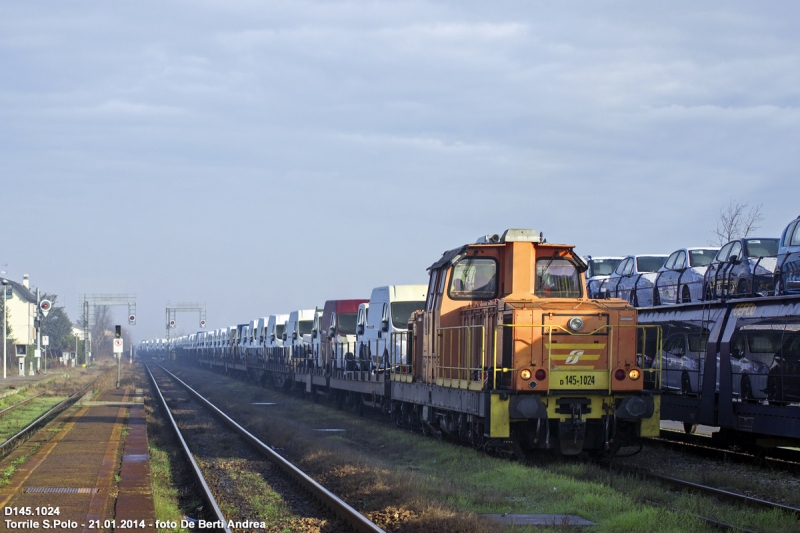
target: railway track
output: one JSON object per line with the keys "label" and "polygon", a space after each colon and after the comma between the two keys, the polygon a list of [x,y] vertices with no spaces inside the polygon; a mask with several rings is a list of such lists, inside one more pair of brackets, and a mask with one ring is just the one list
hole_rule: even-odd
{"label": "railway track", "polygon": [[[52,407],[32,422],[23,428],[0,445],[0,459],[5,457],[18,446],[24,442],[38,430],[60,413],[72,405],[85,394],[86,391],[100,379],[99,377],[91,381],[66,399]],[[36,397],[41,396],[41,394],[25,400],[9,407],[2,413],[6,414],[32,400]]]}
{"label": "railway track", "polygon": [[[676,478],[653,473],[633,467],[629,468],[620,464],[618,460],[614,460],[613,465],[614,472],[642,478],[646,478],[684,490],[700,493],[714,501],[724,501],[733,508],[741,508],[745,506],[755,509],[779,510],[796,518],[800,515],[800,509],[763,499],[755,498],[746,495]],[[741,517],[732,521],[740,525],[726,522],[726,514],[724,510],[716,515],[716,519],[709,517],[715,515],[711,513],[707,516],[703,516],[706,511],[691,512],[673,505],[648,499],[639,499],[643,503],[661,507],[677,513],[686,514],[704,522],[711,527],[722,530],[749,532],[756,533],[770,530],[762,527],[747,527],[747,523],[741,521]],[[382,416],[374,419],[389,425],[394,425]],[[546,464],[550,462],[547,458],[539,458],[538,461],[542,461]],[[370,416],[373,412],[368,410],[363,416]],[[600,477],[596,481],[605,482],[605,478]],[[579,476],[575,479],[584,479]]]}
{"label": "railway track", "polygon": [[788,448],[774,448],[767,450],[732,449],[714,438],[668,430],[662,430],[659,437],[646,439],[655,446],[670,448],[683,453],[690,453],[697,456],[717,460],[753,465],[770,469],[790,472],[796,475],[800,475],[800,451]]}
{"label": "railway track", "polygon": [[[682,490],[688,490],[704,494],[719,499],[725,500],[735,505],[740,505],[755,508],[770,510],[777,510],[792,515],[800,520],[800,508],[790,506],[706,485],[658,473],[638,467],[613,463],[609,467],[610,471],[616,470],[624,473],[662,482]],[[713,519],[694,514],[692,515],[719,529],[755,533],[751,530],[743,528]],[[683,512],[679,510],[671,509],[678,512]],[[647,502],[652,504],[656,502]]]}
{"label": "railway track", "polygon": [[[206,412],[208,417],[215,419],[214,440],[230,444],[229,434],[235,434],[239,445],[227,453],[235,457],[246,457],[255,450],[260,459],[266,458],[273,467],[269,471],[278,470],[280,479],[276,481],[265,469],[261,473],[269,485],[279,485],[286,501],[296,502],[299,497],[291,492],[299,490],[303,495],[310,495],[319,503],[316,509],[301,508],[315,515],[334,513],[341,525],[340,529],[354,530],[363,533],[376,533],[382,530],[334,494],[330,492],[253,435],[172,373],[159,365],[155,373],[147,366],[149,378],[192,466],[195,477],[204,494],[203,498],[213,512],[213,521],[228,525],[233,518],[223,516],[222,507],[216,499],[221,493],[226,500],[236,496],[208,481],[210,475],[219,481],[226,481],[209,462],[204,461],[206,468],[198,464],[190,448],[196,439],[181,432],[179,426],[190,424],[192,420],[201,417],[199,413],[191,412],[190,402]],[[263,521],[262,517],[234,517],[233,521],[252,520]],[[174,410],[183,412],[175,418],[172,414],[170,404]],[[285,478],[292,480],[293,487],[286,487]],[[232,508],[229,501],[227,507]]]}
{"label": "railway track", "polygon": [[41,396],[45,394],[44,391],[40,393],[25,399],[10,406],[1,410],[0,411],[0,418],[11,412],[16,409]]}

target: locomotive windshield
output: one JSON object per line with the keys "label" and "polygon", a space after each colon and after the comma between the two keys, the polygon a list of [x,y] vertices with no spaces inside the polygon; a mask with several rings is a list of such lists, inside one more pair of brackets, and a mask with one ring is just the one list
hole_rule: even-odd
{"label": "locomotive windshield", "polygon": [[408,325],[408,321],[412,313],[415,311],[424,309],[425,305],[425,301],[406,301],[404,302],[393,302],[391,305],[391,314],[392,322],[395,328],[400,328],[405,329]]}
{"label": "locomotive windshield", "polygon": [[537,258],[536,266],[535,294],[540,297],[553,298],[579,298],[582,294],[582,286],[580,272],[576,264],[565,258],[554,257]]}
{"label": "locomotive windshield", "polygon": [[275,326],[275,334],[277,338],[282,338],[284,330],[284,324],[279,324]]}
{"label": "locomotive windshield", "polygon": [[339,334],[344,335],[354,335],[356,331],[356,313],[342,313],[337,315],[338,324],[338,328]]}
{"label": "locomotive windshield", "polygon": [[453,266],[449,292],[450,298],[457,300],[488,300],[497,297],[497,260],[489,258],[463,258]]}

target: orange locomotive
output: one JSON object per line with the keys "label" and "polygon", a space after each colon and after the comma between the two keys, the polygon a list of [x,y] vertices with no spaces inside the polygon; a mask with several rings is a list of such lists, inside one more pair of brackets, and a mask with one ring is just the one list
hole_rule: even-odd
{"label": "orange locomotive", "polygon": [[[472,442],[473,446],[511,450],[522,456],[531,449],[559,449],[564,454],[577,454],[583,451],[613,452],[636,437],[658,435],[660,398],[644,387],[645,382],[658,384],[657,369],[645,369],[637,351],[637,338],[643,338],[645,326],[637,326],[636,310],[622,300],[589,300],[586,295],[584,275],[586,265],[570,245],[548,244],[535,230],[509,229],[502,236],[492,235],[446,253],[431,266],[426,308],[412,316],[405,338],[391,344],[407,348],[408,353],[390,355],[392,411],[400,425],[421,426],[424,432],[438,432]],[[660,330],[653,328],[651,334],[660,338]]]}

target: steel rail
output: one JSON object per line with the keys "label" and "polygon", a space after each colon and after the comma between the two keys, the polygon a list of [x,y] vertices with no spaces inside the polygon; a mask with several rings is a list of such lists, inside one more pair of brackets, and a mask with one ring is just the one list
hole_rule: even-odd
{"label": "steel rail", "polygon": [[676,513],[681,513],[698,519],[713,527],[714,527],[723,531],[740,531],[744,533],[760,533],[755,531],[736,526],[700,515],[671,507],[649,500],[641,500],[645,503],[661,507]]}
{"label": "steel rail", "polygon": [[198,401],[205,406],[226,424],[239,434],[260,452],[264,454],[302,487],[316,497],[357,531],[361,533],[385,533],[384,531],[334,494],[329,491],[257,438],[180,379],[160,365],[159,366]]}
{"label": "steel rail", "polygon": [[148,364],[144,364],[157,395],[160,403],[176,435],[179,440],[184,453],[191,466],[193,476],[203,492],[202,497],[210,507],[215,517],[215,521],[221,521],[225,526],[221,529],[227,533],[232,533],[215,498],[210,489],[181,432],[151,371]]}
{"label": "steel rail", "polygon": [[22,438],[27,434],[42,425],[48,422],[57,414],[68,407],[77,400],[80,395],[89,387],[95,383],[100,378],[99,376],[55,406],[50,409],[23,429],[0,445],[0,458],[4,457],[18,445],[22,442]]}
{"label": "steel rail", "polygon": [[[719,497],[738,503],[743,503],[750,506],[763,508],[771,510],[777,509],[800,518],[800,508],[794,507],[749,496],[739,493],[713,487],[657,473],[637,467],[629,466],[616,465],[617,468],[627,473],[637,474],[647,478],[656,479],[678,487],[692,489]],[[724,526],[740,529],[735,526],[731,526],[726,524],[721,524]]]}
{"label": "steel rail", "polygon": [[625,466],[623,470],[666,482],[680,487],[693,489],[737,502],[759,507],[770,509],[777,509],[794,515],[800,518],[800,508],[794,507],[749,496],[739,493],[709,486],[653,472],[630,466]]}
{"label": "steel rail", "polygon": [[662,429],[659,437],[650,437],[646,439],[658,446],[670,447],[707,457],[716,456],[723,454],[727,458],[738,462],[751,464],[763,461],[771,467],[800,473],[800,453],[794,450],[782,448],[765,449],[763,455],[745,450],[732,450],[717,443],[712,438],[682,433],[683,432]]}
{"label": "steel rail", "polygon": [[0,411],[0,418],[7,414],[11,411],[38,397],[39,397],[46,393],[44,391],[36,395],[30,397],[14,404]]}

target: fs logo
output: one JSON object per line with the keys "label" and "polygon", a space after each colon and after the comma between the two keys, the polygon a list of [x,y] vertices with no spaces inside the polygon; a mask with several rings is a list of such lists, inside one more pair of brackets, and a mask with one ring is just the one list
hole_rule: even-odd
{"label": "fs logo", "polygon": [[567,358],[565,362],[565,364],[577,364],[581,356],[584,355],[584,350],[572,350]]}

